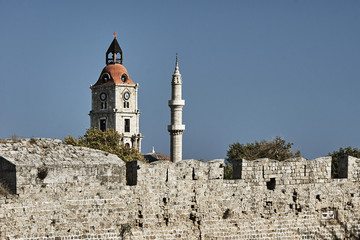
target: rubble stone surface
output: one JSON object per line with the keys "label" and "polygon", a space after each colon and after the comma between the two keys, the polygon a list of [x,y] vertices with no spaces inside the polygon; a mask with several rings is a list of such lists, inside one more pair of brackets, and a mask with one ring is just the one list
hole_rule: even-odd
{"label": "rubble stone surface", "polygon": [[0,239],[26,239],[30,240],[47,239],[57,240],[74,239],[215,239],[219,240],[232,239],[360,239],[360,159],[350,157],[344,160],[348,167],[341,167],[347,171],[346,178],[331,179],[331,157],[325,157],[309,161],[301,158],[281,162],[268,159],[260,159],[255,161],[239,160],[234,165],[234,180],[223,179],[224,161],[220,160],[205,162],[194,160],[185,160],[177,162],[161,161],[151,163],[137,162],[125,163],[115,155],[91,149],[66,145],[61,140],[51,139],[24,139],[15,141],[8,140],[0,142],[0,175],[1,183],[7,186],[12,194],[0,195]]}

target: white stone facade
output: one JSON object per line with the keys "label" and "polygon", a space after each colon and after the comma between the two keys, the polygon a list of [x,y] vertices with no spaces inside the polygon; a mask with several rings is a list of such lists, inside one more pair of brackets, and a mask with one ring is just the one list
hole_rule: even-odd
{"label": "white stone facade", "polygon": [[[111,86],[95,86],[91,87],[92,93],[92,111],[90,112],[91,126],[97,128],[101,129],[100,123],[104,118],[106,121],[106,128],[112,128],[121,134],[122,138],[120,144],[124,145],[128,144],[128,146],[137,148],[141,152],[141,135],[139,132],[139,121],[140,111],[137,104],[138,100],[137,98],[138,94],[138,85],[132,86],[125,86],[120,84],[116,84]],[[106,110],[101,108],[102,101],[100,99],[101,93],[106,93],[108,98]],[[127,102],[124,99],[125,93],[129,93],[130,97]],[[127,128],[125,121],[129,121],[130,128]],[[124,104],[129,104],[128,107],[124,107]]]}

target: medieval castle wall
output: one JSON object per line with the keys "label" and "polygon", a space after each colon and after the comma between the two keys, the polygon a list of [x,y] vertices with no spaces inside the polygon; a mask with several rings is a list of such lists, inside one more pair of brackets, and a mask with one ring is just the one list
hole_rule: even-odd
{"label": "medieval castle wall", "polygon": [[234,180],[223,179],[224,161],[220,160],[205,162],[194,160],[184,160],[177,163],[162,161],[152,163],[134,162],[125,164],[116,156],[96,150],[65,145],[60,140],[44,139],[29,139],[14,142],[8,141],[0,144],[0,175],[3,184],[7,185],[14,194],[0,196],[0,239],[153,239],[337,239],[358,239],[360,234],[360,159],[349,157],[341,162],[342,179],[331,179],[331,158],[325,157],[309,161],[301,158],[281,162],[265,159],[254,161],[239,160],[234,165]]}

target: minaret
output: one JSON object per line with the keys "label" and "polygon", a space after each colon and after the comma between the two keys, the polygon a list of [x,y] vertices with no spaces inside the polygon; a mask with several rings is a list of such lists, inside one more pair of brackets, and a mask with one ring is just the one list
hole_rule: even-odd
{"label": "minaret", "polygon": [[178,63],[178,59],[176,55],[176,61],[175,70],[173,75],[171,84],[172,90],[172,95],[171,99],[168,104],[171,110],[171,125],[168,126],[168,130],[170,134],[170,160],[175,163],[182,160],[182,135],[185,129],[185,125],[182,124],[182,110],[185,102],[182,98],[182,82],[181,75],[179,71]]}

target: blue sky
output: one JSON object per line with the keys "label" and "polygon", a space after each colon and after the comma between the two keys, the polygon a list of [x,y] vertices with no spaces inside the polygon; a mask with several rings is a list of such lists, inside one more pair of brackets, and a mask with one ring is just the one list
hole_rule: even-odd
{"label": "blue sky", "polygon": [[14,134],[24,137],[46,137],[63,139],[67,135],[80,136],[89,127],[90,93],[89,86],[95,83],[105,63],[105,53],[112,40],[113,31],[118,33],[117,39],[124,53],[124,64],[132,80],[140,85],[139,94],[139,104],[141,112],[140,126],[143,136],[143,152],[150,152],[153,145],[157,152],[169,154],[169,136],[167,129],[170,119],[170,110],[166,103],[170,98],[170,84],[175,62],[175,53],[179,54],[179,65],[183,80],[183,97],[186,101],[183,114],[183,121],[186,125],[183,147],[184,158],[209,159],[224,158],[229,144],[235,142],[246,143],[280,136],[294,144],[294,148],[300,150],[305,158],[312,159],[346,146],[360,147],[360,101],[358,97],[360,86],[360,1],[352,1],[151,1],[10,1],[0,0],[0,138],[7,138]]}

